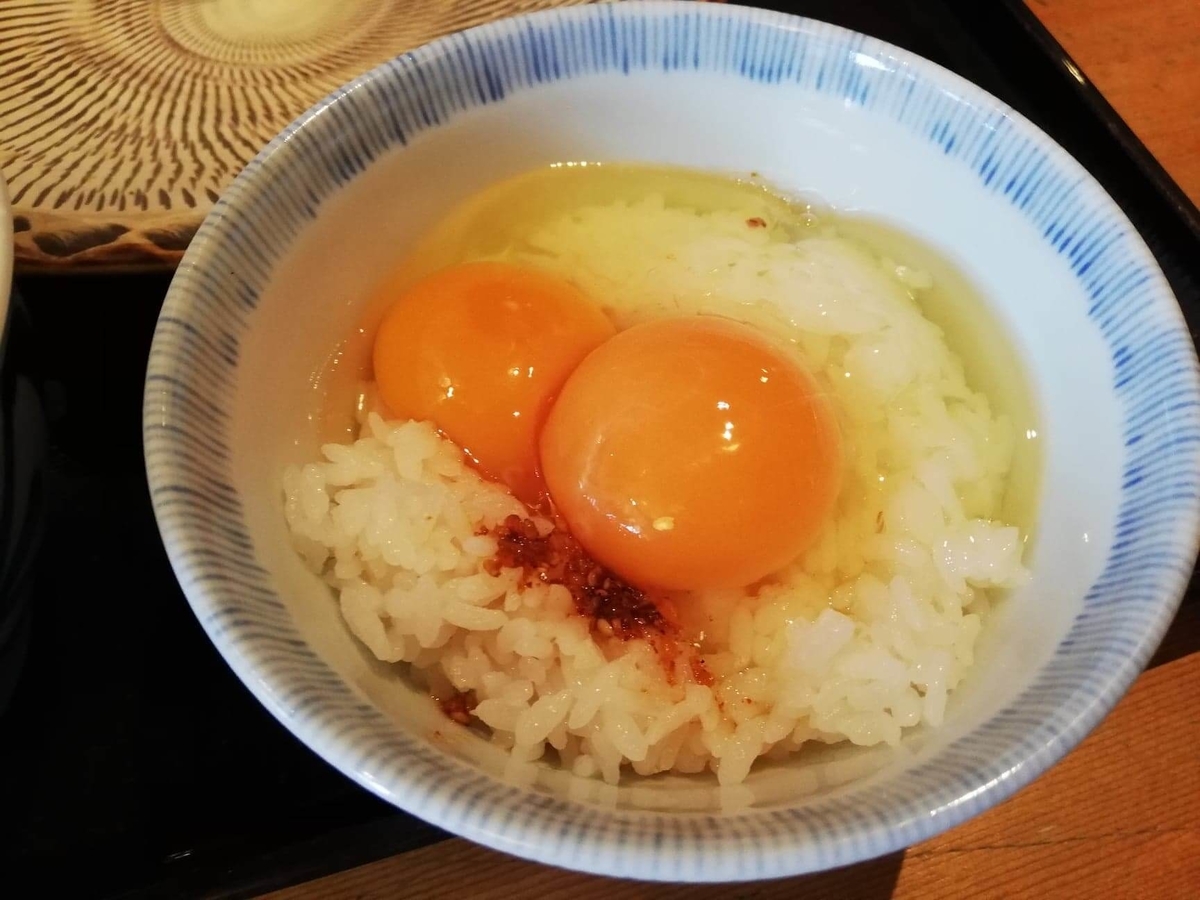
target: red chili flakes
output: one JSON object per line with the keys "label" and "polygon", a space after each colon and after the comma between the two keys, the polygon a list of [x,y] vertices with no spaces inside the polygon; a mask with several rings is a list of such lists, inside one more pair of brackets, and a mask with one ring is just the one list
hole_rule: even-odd
{"label": "red chili flakes", "polygon": [[440,701],[440,709],[448,718],[462,725],[468,725],[471,720],[471,715],[474,709],[478,704],[474,691],[460,692],[456,691],[449,697]]}
{"label": "red chili flakes", "polygon": [[641,590],[627,583],[590,557],[578,542],[563,528],[557,527],[543,536],[532,519],[511,515],[491,531],[499,544],[496,555],[485,563],[484,569],[495,576],[501,568],[522,568],[527,587],[534,583],[561,584],[570,591],[577,612],[590,620],[595,628],[605,634],[627,639],[667,633],[671,628],[658,606]]}
{"label": "red chili flakes", "polygon": [[671,684],[679,678],[710,687],[714,680],[695,646],[682,639],[676,624],[672,605],[667,597],[654,598],[625,581],[591,557],[560,522],[544,536],[532,519],[511,515],[490,531],[497,541],[497,553],[484,564],[484,570],[495,576],[503,568],[522,568],[526,588],[538,583],[549,585],[561,584],[569,590],[577,613],[587,619],[598,634],[623,640],[644,639],[652,646]]}
{"label": "red chili flakes", "polygon": [[767,223],[763,218],[755,216],[747,219],[746,222],[747,226],[751,228],[763,228],[767,227]]}
{"label": "red chili flakes", "polygon": [[690,661],[691,672],[693,681],[698,684],[705,686],[712,686],[714,679],[703,658],[693,655]]}
{"label": "red chili flakes", "polygon": [[616,636],[623,639],[642,636],[652,632],[664,633],[667,629],[667,624],[659,608],[640,590],[626,583],[580,552],[569,558],[564,569],[562,584],[570,590],[578,612],[594,621],[607,623]]}
{"label": "red chili flakes", "polygon": [[552,578],[552,572],[561,565],[561,561],[570,550],[573,542],[569,536],[557,528],[543,536],[532,519],[511,515],[491,531],[497,542],[497,555],[484,563],[485,571],[494,576],[503,568],[520,568],[524,570],[527,585],[536,580],[547,583],[556,583]]}

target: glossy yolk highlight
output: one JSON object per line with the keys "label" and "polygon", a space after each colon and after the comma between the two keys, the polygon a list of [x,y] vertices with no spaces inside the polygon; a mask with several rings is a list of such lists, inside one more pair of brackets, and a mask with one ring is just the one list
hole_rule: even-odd
{"label": "glossy yolk highlight", "polygon": [[549,407],[567,377],[583,358],[615,332],[605,314],[570,283],[539,271],[502,263],[482,262],[458,265],[437,272],[396,297],[378,329],[373,349],[374,374],[382,401],[395,417],[433,421],[486,475],[509,486],[517,497],[529,503],[539,503],[544,493],[538,468],[537,436]]}
{"label": "glossy yolk highlight", "polygon": [[601,562],[638,586],[685,590],[748,585],[787,564],[811,542],[833,509],[840,483],[841,462],[839,430],[831,407],[810,374],[793,358],[748,326],[714,316],[655,321],[623,331],[590,354],[567,380],[548,418],[540,440],[542,470],[557,509],[585,548]]}

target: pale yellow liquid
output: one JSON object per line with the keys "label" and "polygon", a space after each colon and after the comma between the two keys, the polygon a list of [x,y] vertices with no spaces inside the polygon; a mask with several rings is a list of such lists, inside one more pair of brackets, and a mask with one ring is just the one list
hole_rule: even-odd
{"label": "pale yellow liquid", "polygon": [[397,269],[366,306],[360,326],[332,358],[323,378],[327,387],[326,438],[345,441],[353,427],[354,399],[363,381],[369,379],[371,338],[386,308],[416,280],[449,265],[527,248],[527,237],[554,220],[590,206],[639,201],[652,194],[662,197],[665,205],[703,212],[734,210],[747,217],[762,217],[776,239],[801,240],[816,229],[833,229],[841,236],[889,260],[932,275],[933,286],[914,293],[925,316],[944,331],[949,347],[961,358],[969,385],[987,396],[994,412],[1008,416],[1016,436],[1014,457],[999,518],[1020,527],[1028,542],[1035,520],[1040,481],[1042,432],[1034,399],[1018,354],[980,292],[954,264],[931,247],[890,226],[821,209],[779,196],[753,174],[740,177],[681,169],[611,164],[562,164],[530,172],[493,185],[442,219],[398,264]]}

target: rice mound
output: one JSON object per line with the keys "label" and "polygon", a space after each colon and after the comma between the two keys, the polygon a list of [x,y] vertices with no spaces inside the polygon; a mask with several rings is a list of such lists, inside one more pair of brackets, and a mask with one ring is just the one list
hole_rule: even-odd
{"label": "rice mound", "polygon": [[435,696],[474,692],[474,715],[518,761],[534,761],[552,748],[570,771],[616,784],[626,763],[638,774],[714,771],[723,786],[740,783],[760,755],[786,755],[810,741],[897,744],[905,727],[941,724],[948,696],[970,668],[990,589],[1015,587],[1025,580],[1020,530],[996,520],[1013,451],[1012,426],[965,382],[961,364],[915,301],[929,279],[819,227],[800,237],[775,227],[752,227],[735,211],[704,213],[670,207],[654,196],[640,203],[590,207],[550,223],[503,256],[563,273],[604,303],[620,327],[663,314],[714,313],[736,317],[787,341],[831,395],[840,417],[846,455],[843,490],[835,514],[814,546],[761,589],[696,593],[679,607],[686,624],[705,633],[701,648],[712,686],[668,676],[649,643],[602,636],[575,612],[570,592],[562,585],[525,587],[517,569],[484,570],[498,546],[481,530],[530,512],[503,487],[483,480],[429,423],[388,421],[373,411],[364,417],[358,441],[322,447],[323,460],[284,472],[285,516],[303,558],[335,590],[349,630],[380,660],[405,663]]}

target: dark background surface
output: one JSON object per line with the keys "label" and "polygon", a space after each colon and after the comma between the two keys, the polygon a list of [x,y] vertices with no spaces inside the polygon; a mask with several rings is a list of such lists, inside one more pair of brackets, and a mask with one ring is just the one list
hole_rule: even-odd
{"label": "dark background surface", "polygon": [[[0,666],[0,705],[13,692],[0,717],[0,869],[6,885],[38,885],[25,896],[239,896],[306,879],[442,839],[443,833],[387,806],[336,773],[277,724],[236,680],[199,629],[170,571],[150,510],[141,454],[142,381],[156,318],[170,274],[114,276],[29,276],[16,280],[29,317],[17,333],[23,350],[9,353],[6,366],[39,386],[51,438],[40,490],[50,515],[22,625],[0,647],[0,658],[25,661],[15,676]],[[812,0],[770,5],[862,30],[926,56],[975,81],[1039,123],[1093,172],[1125,208],[1162,263],[1195,332],[1200,231],[1193,208],[1093,91],[1070,76],[1057,49],[1016,1]]]}

